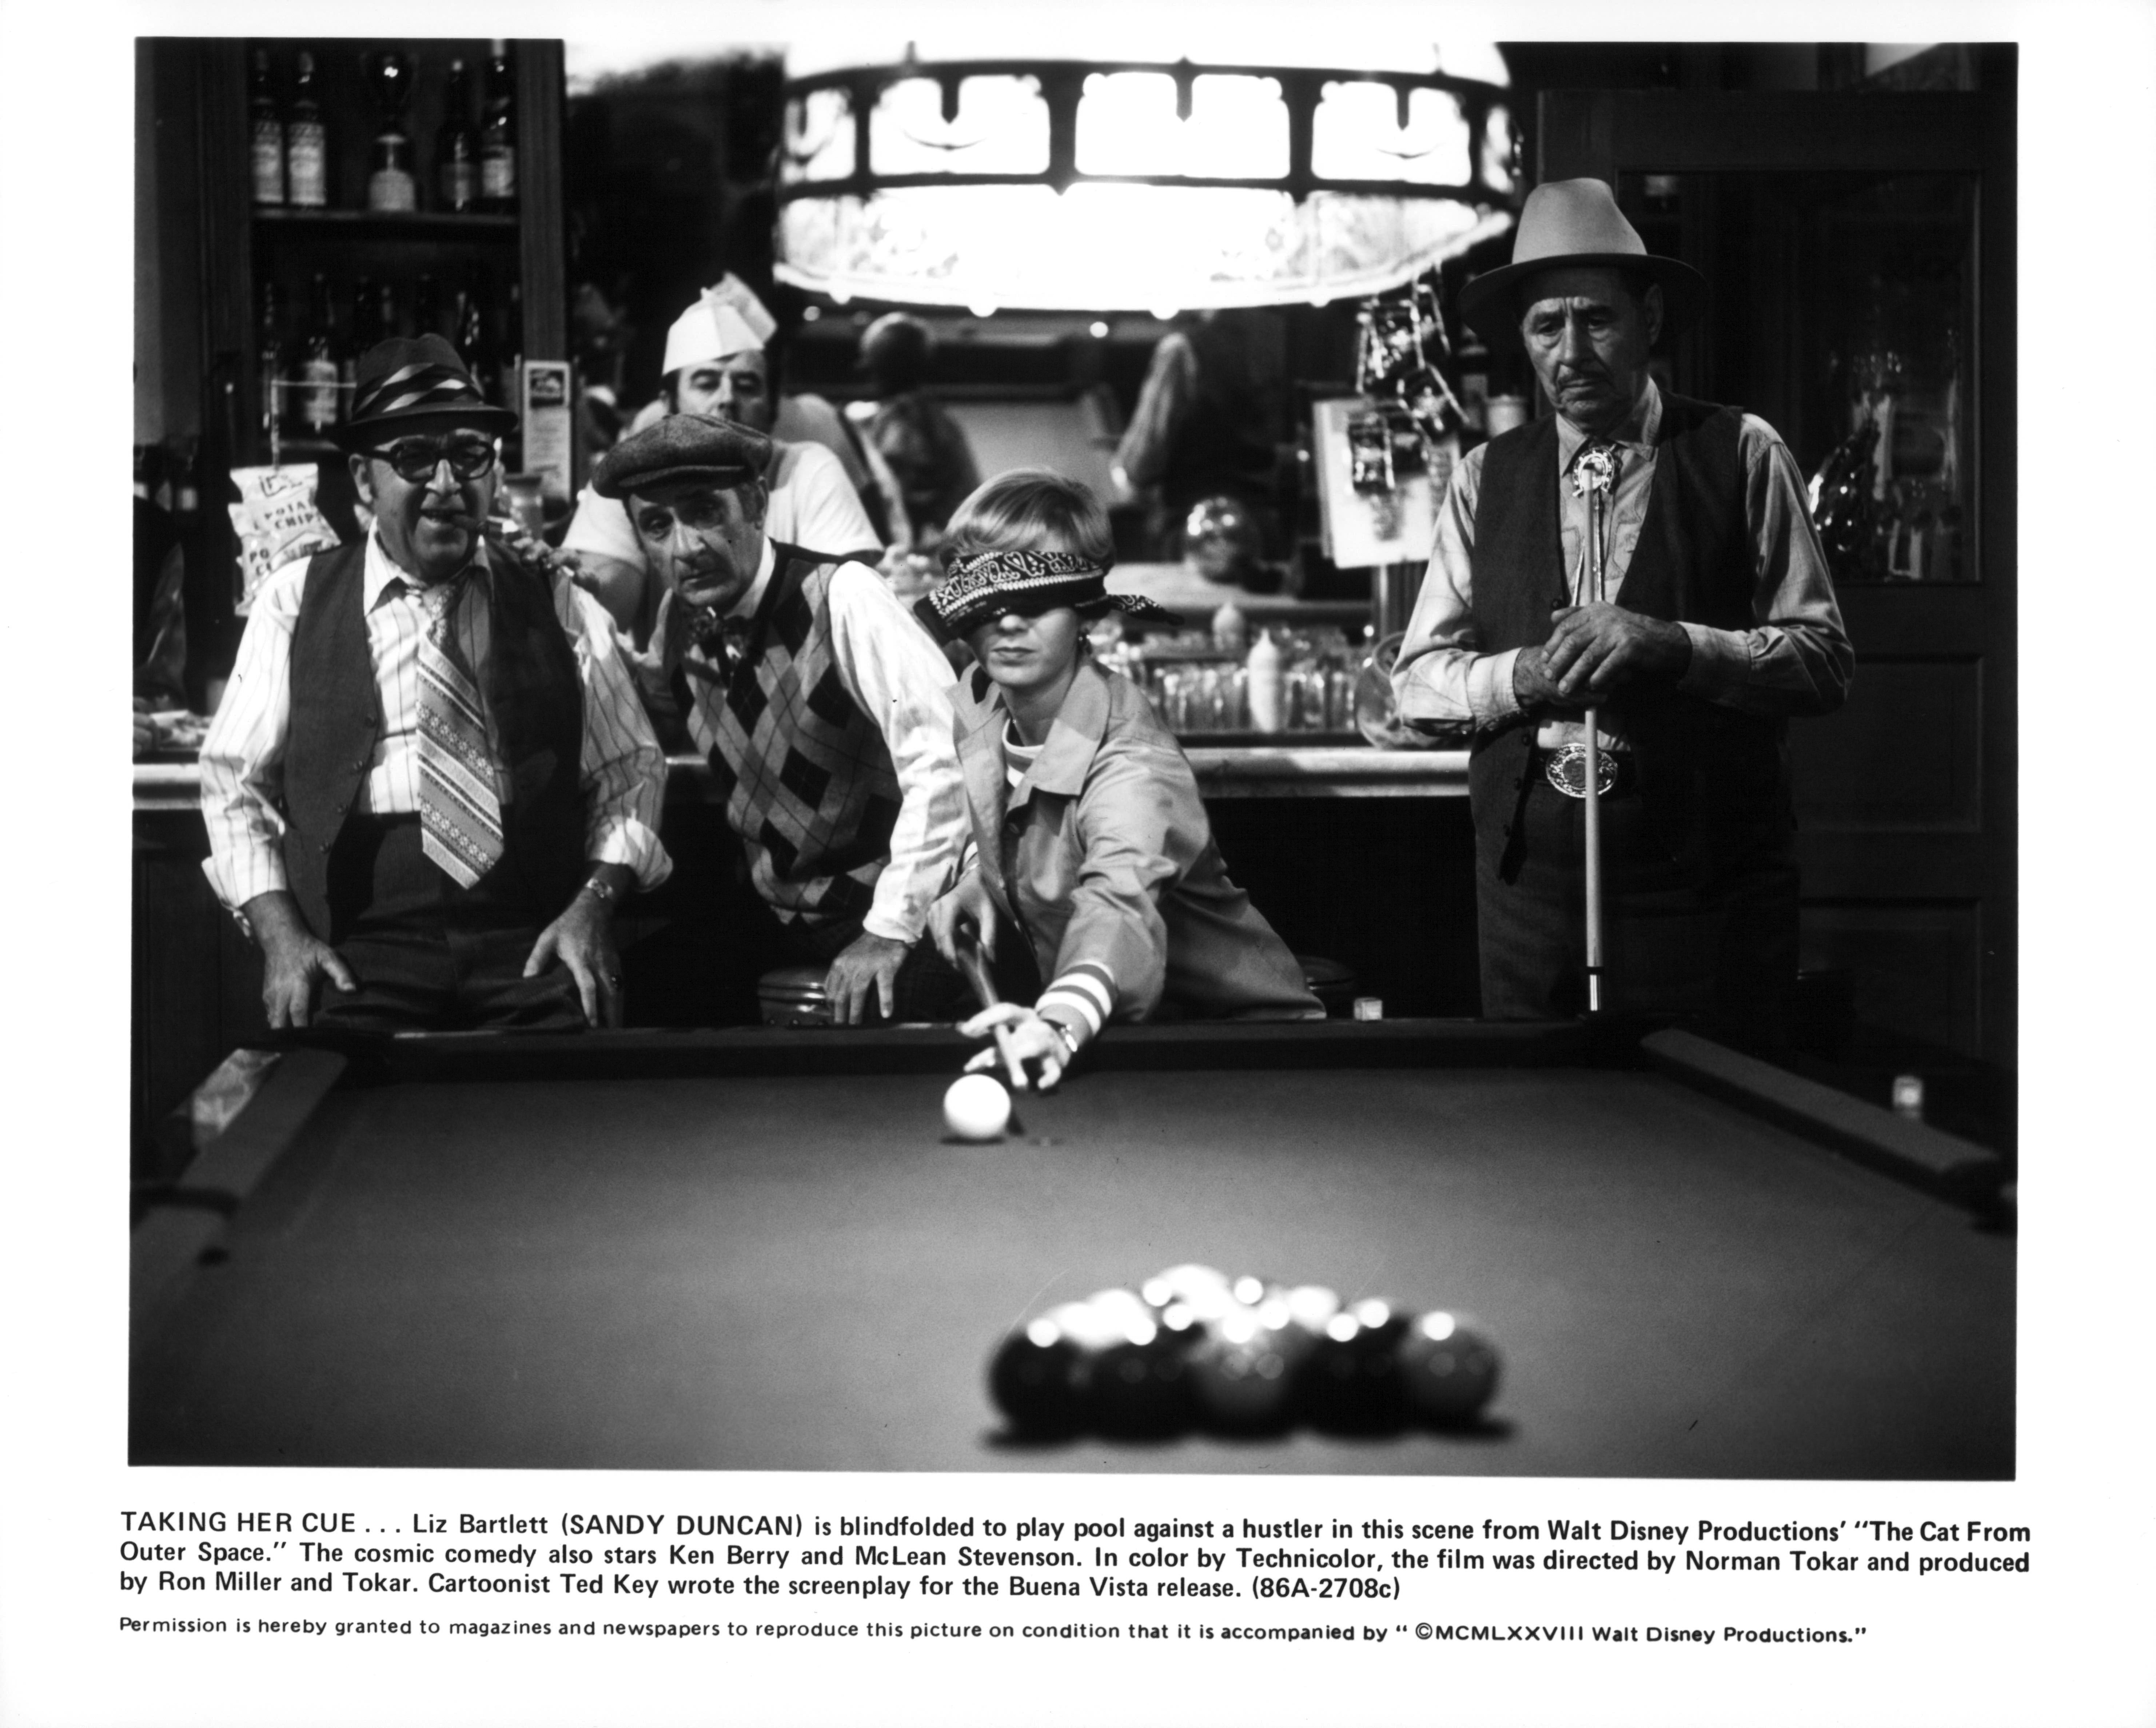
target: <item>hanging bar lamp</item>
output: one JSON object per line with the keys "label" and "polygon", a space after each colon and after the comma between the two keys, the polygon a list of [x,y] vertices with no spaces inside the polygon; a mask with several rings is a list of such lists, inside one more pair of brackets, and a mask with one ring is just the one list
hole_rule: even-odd
{"label": "hanging bar lamp", "polygon": [[1442,73],[1039,59],[908,60],[830,70],[788,82],[778,186],[777,275],[843,303],[855,299],[964,309],[1152,311],[1327,301],[1392,289],[1512,223],[1516,179],[1508,92],[1502,85]]}

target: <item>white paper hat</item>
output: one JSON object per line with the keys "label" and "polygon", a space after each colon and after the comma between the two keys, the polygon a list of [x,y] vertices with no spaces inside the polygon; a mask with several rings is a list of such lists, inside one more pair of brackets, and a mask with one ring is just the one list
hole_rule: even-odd
{"label": "white paper hat", "polygon": [[762,352],[777,327],[776,321],[747,285],[730,273],[706,291],[670,327],[662,366],[663,373],[747,351]]}

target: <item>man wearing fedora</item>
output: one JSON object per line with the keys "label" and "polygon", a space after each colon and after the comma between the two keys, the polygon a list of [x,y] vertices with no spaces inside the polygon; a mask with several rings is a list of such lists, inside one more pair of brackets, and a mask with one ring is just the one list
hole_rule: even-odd
{"label": "man wearing fedora", "polygon": [[337,435],[372,524],[364,539],[274,573],[252,609],[233,673],[200,759],[210,883],[261,947],[270,1024],[380,1032],[438,1026],[558,1030],[619,1021],[619,982],[610,919],[624,895],[663,882],[670,865],[658,837],[665,764],[605,618],[589,595],[526,566],[484,531],[499,478],[495,440],[514,416],[487,404],[453,347],[432,335],[381,342],[359,360],[351,409]]}
{"label": "man wearing fedora", "polygon": [[761,971],[787,963],[821,968],[834,1021],[946,1019],[960,1005],[961,981],[921,937],[930,908],[954,874],[967,828],[965,797],[953,743],[949,664],[876,572],[860,562],[779,543],[768,533],[770,440],[726,421],[687,413],[665,418],[616,446],[598,464],[592,482],[599,497],[620,501],[667,590],[639,677],[671,690],[712,770],[759,906],[683,908],[706,926],[679,932],[685,949],[710,941],[709,997],[737,1012],[742,988]]}
{"label": "man wearing fedora", "polygon": [[1774,430],[1753,415],[1665,392],[1649,374],[1649,350],[1666,325],[1695,315],[1704,284],[1687,265],[1650,255],[1603,182],[1581,178],[1537,188],[1522,209],[1512,262],[1467,284],[1460,312],[1493,347],[1524,348],[1551,411],[1472,451],[1453,476],[1424,582],[1394,668],[1394,687],[1404,719],[1469,738],[1483,1012],[1493,1019],[1577,1015],[1584,1005],[1585,711],[1596,708],[1601,765],[1606,1005],[1622,1012],[1684,1021],[1758,1047],[1778,1042],[1796,968],[1797,903],[1784,723],[1831,712],[1843,701],[1854,664],[1794,460]]}

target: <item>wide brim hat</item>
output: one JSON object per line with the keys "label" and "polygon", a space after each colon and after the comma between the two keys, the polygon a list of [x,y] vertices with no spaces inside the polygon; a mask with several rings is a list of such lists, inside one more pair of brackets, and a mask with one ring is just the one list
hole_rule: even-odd
{"label": "wide brim hat", "polygon": [[1567,268],[1609,267],[1645,275],[1663,287],[1666,327],[1679,327],[1694,316],[1704,296],[1705,280],[1683,261],[1649,253],[1639,234],[1619,208],[1609,184],[1596,178],[1579,178],[1548,183],[1529,193],[1517,224],[1511,263],[1473,278],[1461,290],[1458,304],[1462,318],[1495,350],[1520,347],[1518,290],[1530,278],[1543,272]]}
{"label": "wide brim hat", "polygon": [[947,579],[915,602],[914,613],[940,643],[961,640],[984,622],[1012,613],[1030,617],[1065,606],[1091,617],[1113,609],[1137,620],[1176,627],[1183,622],[1180,615],[1142,595],[1108,591],[1105,579],[1111,565],[1079,553],[1055,551],[983,551],[947,556]]}
{"label": "wide brim hat", "polygon": [[446,338],[431,334],[414,338],[393,338],[372,347],[357,363],[351,410],[336,429],[336,442],[346,451],[372,450],[402,435],[470,429],[491,435],[503,435],[518,426],[518,416],[511,410],[488,404],[465,364]]}

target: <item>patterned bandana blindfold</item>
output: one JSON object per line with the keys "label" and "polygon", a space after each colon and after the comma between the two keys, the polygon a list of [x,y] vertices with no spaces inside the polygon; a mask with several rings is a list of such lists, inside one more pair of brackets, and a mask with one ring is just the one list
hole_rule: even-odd
{"label": "patterned bandana blindfold", "polygon": [[1104,582],[1110,565],[1078,553],[1057,551],[1007,550],[963,554],[950,560],[948,579],[917,604],[916,612],[946,641],[963,635],[984,620],[1008,614],[1032,616],[1064,606],[1081,609],[1112,607],[1132,616],[1179,624],[1178,615],[1140,596],[1109,593]]}

